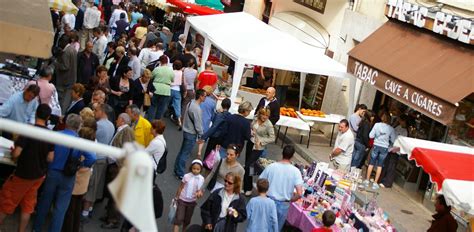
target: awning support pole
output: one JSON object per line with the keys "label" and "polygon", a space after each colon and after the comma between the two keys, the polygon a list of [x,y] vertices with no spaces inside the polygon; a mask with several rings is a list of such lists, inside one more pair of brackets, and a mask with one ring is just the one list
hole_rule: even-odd
{"label": "awning support pole", "polygon": [[302,105],[302,101],[304,89],[306,81],[306,77],[307,73],[305,73],[301,72],[300,75],[300,84],[299,99],[299,103],[298,110],[301,110]]}
{"label": "awning support pole", "polygon": [[232,105],[236,103],[235,102],[241,81],[241,79],[243,74],[244,68],[245,63],[241,61],[236,61],[235,65],[234,72],[232,79],[233,83],[232,84],[231,95],[230,97]]}
{"label": "awning support pole", "polygon": [[211,46],[212,45],[210,40],[208,39],[210,38],[205,37],[204,46],[202,53],[202,58],[201,62],[200,69],[199,71],[203,71],[205,68],[205,64],[207,61],[209,57]]}

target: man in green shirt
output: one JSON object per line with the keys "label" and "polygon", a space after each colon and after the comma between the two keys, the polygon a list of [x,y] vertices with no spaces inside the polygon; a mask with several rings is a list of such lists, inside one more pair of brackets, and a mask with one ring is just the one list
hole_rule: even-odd
{"label": "man in green shirt", "polygon": [[150,122],[155,119],[161,119],[166,111],[170,101],[171,97],[171,92],[170,85],[174,80],[174,73],[171,67],[168,66],[168,58],[166,55],[162,55],[159,59],[160,65],[154,69],[152,73],[153,77],[153,84],[155,88],[151,102],[151,107],[148,109],[147,118]]}

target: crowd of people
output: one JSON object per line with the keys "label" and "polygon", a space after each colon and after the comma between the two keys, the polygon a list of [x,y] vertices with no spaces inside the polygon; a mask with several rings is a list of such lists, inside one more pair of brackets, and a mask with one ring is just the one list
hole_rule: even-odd
{"label": "crowd of people", "polygon": [[[118,1],[115,6],[112,1],[88,2],[74,1],[80,10],[77,15],[51,10],[55,34],[54,58],[42,64],[37,80],[30,81],[23,91],[12,95],[0,108],[0,117],[55,130],[67,136],[77,137],[120,148],[126,143],[135,142],[146,148],[157,171],[160,159],[168,153],[164,132],[167,125],[162,118],[169,116],[183,135],[182,143],[174,161],[173,173],[181,182],[173,200],[177,205],[173,231],[185,230],[190,224],[198,198],[210,194],[200,207],[203,228],[208,231],[236,231],[239,223],[248,220],[247,231],[282,231],[290,203],[301,198],[303,182],[300,172],[290,161],[296,150],[291,146],[284,147],[281,160],[268,166],[254,183],[255,165],[258,158],[267,155],[266,145],[275,141],[275,125],[279,118],[280,100],[275,97],[275,87],[266,86],[266,94],[255,108],[254,120],[246,119],[254,109],[250,102],[241,102],[235,115],[230,112],[231,102],[229,98],[219,99],[215,94],[219,79],[210,62],[204,64],[205,69],[199,72],[202,43],[198,34],[194,37],[186,37],[180,27],[172,33],[169,28],[156,24],[140,4]],[[14,140],[15,146],[11,154],[17,165],[13,174],[6,180],[0,192],[0,224],[21,205],[19,231],[25,231],[32,213],[37,212],[33,224],[33,231],[41,231],[47,222],[49,231],[80,231],[81,225],[90,219],[97,201],[107,198],[106,214],[101,217],[103,230],[121,228],[125,231],[136,230],[120,213],[106,186],[116,178],[123,164],[121,160],[3,132],[2,136]],[[348,120],[341,120],[335,148],[330,155],[332,167],[346,171],[351,167],[360,167],[364,164],[368,150],[373,145],[365,185],[368,185],[371,173],[375,167],[376,175],[372,188],[376,189],[388,154],[392,152],[389,148],[396,136],[406,134],[406,118],[398,117],[398,127],[392,128],[388,113],[379,114],[381,121],[362,104]],[[335,215],[329,211],[323,215],[325,229],[334,223]],[[212,152],[221,159],[210,167],[202,164]],[[56,92],[58,96],[61,112],[53,112],[51,104]],[[246,197],[252,196],[255,185],[258,195],[247,202]],[[238,158],[244,151],[245,165],[240,164]],[[163,208],[154,210],[157,216],[161,215]],[[390,179],[390,170],[383,176]],[[197,144],[197,155],[192,154]],[[52,218],[47,220],[52,207]],[[186,165],[192,159],[187,172]],[[208,174],[203,176],[205,168]]]}

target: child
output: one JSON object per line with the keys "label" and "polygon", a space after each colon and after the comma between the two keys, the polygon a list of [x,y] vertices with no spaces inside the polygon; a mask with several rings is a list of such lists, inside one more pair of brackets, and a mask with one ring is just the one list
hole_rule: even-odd
{"label": "child", "polygon": [[335,213],[330,210],[326,210],[323,214],[322,216],[322,220],[324,227],[320,228],[316,228],[311,231],[313,232],[330,232],[332,231],[331,227],[334,223],[336,219]]}
{"label": "child", "polygon": [[197,159],[192,161],[190,168],[190,173],[185,174],[182,180],[182,182],[176,194],[177,206],[176,215],[174,221],[174,232],[179,232],[179,226],[183,224],[183,231],[185,231],[187,227],[190,223],[196,203],[197,198],[201,198],[203,194],[201,190],[200,190],[204,182],[204,177],[200,174],[202,169],[202,162]]}
{"label": "child", "polygon": [[278,232],[278,224],[276,206],[273,200],[269,199],[266,194],[269,188],[269,183],[267,179],[258,179],[257,184],[257,189],[259,196],[252,198],[247,205],[246,209],[247,211],[248,224],[246,232],[264,231],[273,232]]}

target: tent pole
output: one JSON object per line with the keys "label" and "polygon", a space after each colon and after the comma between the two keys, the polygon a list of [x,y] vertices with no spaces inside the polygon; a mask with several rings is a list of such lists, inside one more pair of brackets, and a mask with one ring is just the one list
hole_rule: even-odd
{"label": "tent pole", "polygon": [[[183,34],[185,35],[185,40],[187,40],[189,32],[190,32],[190,28],[191,24],[187,21],[186,21],[184,30]],[[188,41],[185,41],[185,45],[187,42]],[[187,64],[182,64],[185,65]]]}
{"label": "tent pole", "polygon": [[235,104],[235,102],[241,81],[241,80],[243,73],[245,63],[241,61],[236,61],[234,70],[232,86],[231,93],[231,97],[230,97],[232,105],[233,104]]}
{"label": "tent pole", "polygon": [[211,41],[206,36],[204,43],[204,47],[202,53],[202,58],[200,67],[200,71],[203,71],[205,68],[205,64],[207,61],[209,57],[211,46]]}
{"label": "tent pole", "polygon": [[303,93],[306,81],[306,77],[307,73],[302,73],[304,72],[300,73],[300,83],[299,100],[299,105],[298,110],[301,110],[302,104]]}
{"label": "tent pole", "polygon": [[357,81],[355,76],[350,76],[352,77],[349,77],[350,84],[349,89],[349,101],[347,114],[347,118],[349,118],[351,114],[352,114],[355,107],[355,103],[356,99],[355,97],[356,89],[356,81]]}

